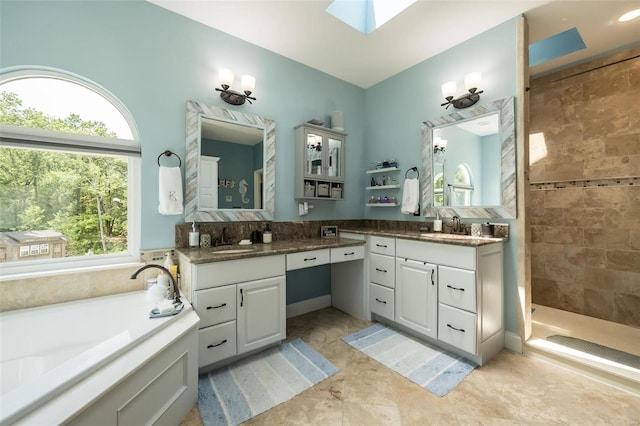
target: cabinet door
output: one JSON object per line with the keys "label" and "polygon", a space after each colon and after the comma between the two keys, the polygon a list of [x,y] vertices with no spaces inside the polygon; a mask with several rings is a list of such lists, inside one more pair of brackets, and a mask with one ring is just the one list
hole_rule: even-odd
{"label": "cabinet door", "polygon": [[271,278],[244,283],[237,285],[237,341],[238,355],[263,346],[283,340],[286,336],[285,288],[285,275]]}
{"label": "cabinet door", "polygon": [[437,334],[437,266],[429,263],[402,259],[396,259],[396,292],[395,321],[427,336],[435,338]]}
{"label": "cabinet door", "polygon": [[344,178],[344,139],[329,135],[327,138],[327,148],[326,169],[328,178],[335,178],[341,180]]}
{"label": "cabinet door", "polygon": [[322,178],[326,176],[325,171],[326,165],[324,161],[326,149],[324,137],[323,133],[307,130],[305,133],[305,142],[306,140],[304,155],[305,164],[304,171],[304,176],[311,178]]}

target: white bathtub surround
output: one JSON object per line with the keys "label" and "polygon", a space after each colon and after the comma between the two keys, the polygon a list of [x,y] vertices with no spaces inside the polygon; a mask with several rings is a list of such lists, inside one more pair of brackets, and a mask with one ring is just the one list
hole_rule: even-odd
{"label": "white bathtub surround", "polygon": [[155,422],[160,419],[177,424],[194,404],[197,397],[197,341],[196,328],[199,320],[188,303],[179,315],[154,319],[148,319],[148,304],[143,291],[104,297],[0,314],[2,394],[0,398],[0,423],[49,424],[90,421],[92,416],[98,416],[104,425],[106,418],[118,419],[119,424]]}

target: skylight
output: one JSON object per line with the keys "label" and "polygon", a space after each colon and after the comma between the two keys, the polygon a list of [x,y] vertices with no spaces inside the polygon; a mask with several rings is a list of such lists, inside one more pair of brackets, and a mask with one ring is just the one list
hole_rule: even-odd
{"label": "skylight", "polygon": [[534,66],[580,50],[587,47],[576,27],[570,29],[536,42],[529,45],[529,58],[530,66]]}
{"label": "skylight", "polygon": [[415,2],[417,0],[334,0],[325,11],[366,35],[374,31],[399,14]]}

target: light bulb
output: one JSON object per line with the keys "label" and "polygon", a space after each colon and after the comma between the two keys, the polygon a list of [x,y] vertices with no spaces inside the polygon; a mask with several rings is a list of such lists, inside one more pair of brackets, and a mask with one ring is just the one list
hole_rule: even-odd
{"label": "light bulb", "polygon": [[220,68],[218,76],[219,80],[219,84],[224,87],[225,86],[230,87],[232,84],[234,77],[234,73],[230,69],[224,68]]}
{"label": "light bulb", "polygon": [[481,80],[481,73],[479,72],[472,72],[466,75],[465,75],[464,79],[466,88],[471,92],[474,92],[479,86],[479,84]]}
{"label": "light bulb", "polygon": [[249,94],[253,92],[255,88],[255,77],[248,75],[244,75],[241,80],[242,88],[242,89],[245,93],[249,93]]}
{"label": "light bulb", "polygon": [[441,87],[442,93],[445,99],[451,98],[455,97],[456,89],[457,91],[457,86],[455,81],[451,81],[444,83]]}

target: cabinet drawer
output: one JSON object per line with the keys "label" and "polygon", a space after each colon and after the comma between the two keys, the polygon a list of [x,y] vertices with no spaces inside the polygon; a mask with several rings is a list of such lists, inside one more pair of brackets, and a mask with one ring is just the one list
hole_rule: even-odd
{"label": "cabinet drawer", "polygon": [[377,284],[392,288],[395,288],[395,258],[393,257],[371,253],[369,265],[370,273],[370,281]]}
{"label": "cabinet drawer", "polygon": [[194,292],[194,308],[201,320],[198,328],[204,328],[213,325],[218,324],[232,320],[236,318],[236,285],[218,287]]}
{"label": "cabinet drawer", "polygon": [[395,239],[393,238],[374,236],[369,236],[369,249],[370,253],[375,253],[387,255],[391,256],[395,256]]}
{"label": "cabinet drawer", "polygon": [[394,321],[394,290],[371,283],[370,286],[370,311],[381,316]]}
{"label": "cabinet drawer", "polygon": [[477,315],[439,303],[438,339],[472,354],[476,354],[476,331]]}
{"label": "cabinet drawer", "polygon": [[229,357],[236,355],[236,320],[225,323],[209,327],[199,330],[199,367],[203,367]]}
{"label": "cabinet drawer", "polygon": [[329,249],[331,250],[330,259],[331,257],[331,263],[337,263],[350,261],[364,259],[364,245],[360,246],[353,246],[333,248]]}
{"label": "cabinet drawer", "polygon": [[272,256],[264,256],[233,260],[192,265],[192,274],[193,290],[197,290],[259,279],[267,278],[275,276],[284,275],[286,271],[285,266],[285,255],[276,255]]}
{"label": "cabinet drawer", "polygon": [[411,259],[421,261],[425,261],[430,263],[472,270],[476,270],[476,248],[473,247],[461,246],[443,243],[436,243],[421,241],[398,239],[396,245],[396,257]]}
{"label": "cabinet drawer", "polygon": [[472,312],[477,312],[476,303],[476,293],[475,272],[461,269],[439,266],[439,302]]}
{"label": "cabinet drawer", "polygon": [[287,265],[286,267],[287,271],[327,264],[330,262],[330,249],[323,249],[321,250],[315,250],[295,253],[287,254],[286,259]]}

